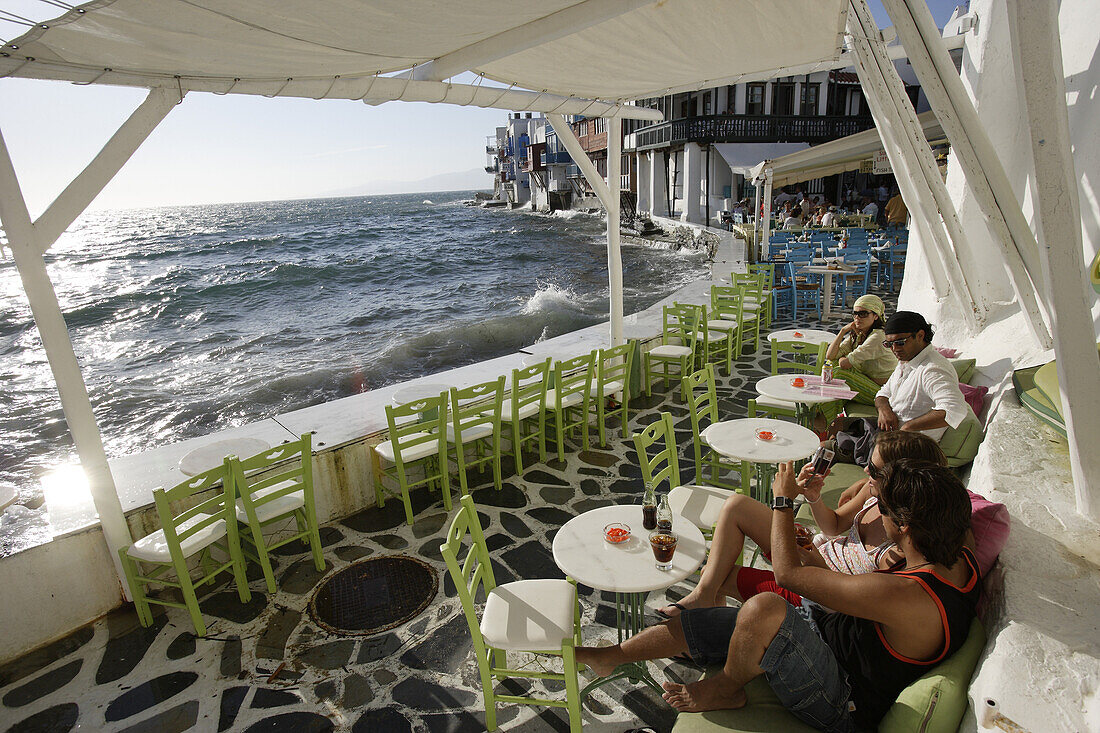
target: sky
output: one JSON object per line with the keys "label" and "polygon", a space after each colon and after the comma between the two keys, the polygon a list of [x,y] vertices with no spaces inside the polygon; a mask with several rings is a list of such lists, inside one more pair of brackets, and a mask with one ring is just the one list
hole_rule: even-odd
{"label": "sky", "polygon": [[[464,172],[472,187],[491,188],[491,178],[483,172],[485,138],[506,121],[506,111],[417,103],[392,102],[375,107],[347,100],[269,99],[262,97],[192,93],[163,121],[90,207],[98,209],[324,197],[361,189],[364,193],[436,189],[432,176]],[[89,161],[146,95],[145,90],[0,78],[0,131],[12,156],[32,216],[37,216]],[[5,10],[38,21],[58,16],[62,11],[42,0],[0,0],[0,39],[10,40],[24,33],[25,27],[3,19]],[[928,0],[935,20],[942,26],[960,0]],[[869,0],[877,21],[882,28],[891,24],[879,0]]]}

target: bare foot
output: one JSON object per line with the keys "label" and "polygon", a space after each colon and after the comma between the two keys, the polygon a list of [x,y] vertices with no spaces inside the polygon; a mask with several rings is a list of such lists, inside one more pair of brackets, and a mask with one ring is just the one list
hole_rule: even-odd
{"label": "bare foot", "polygon": [[723,709],[734,709],[742,707],[747,703],[747,697],[742,687],[736,686],[730,678],[724,674],[718,674],[687,685],[668,682],[663,683],[665,691],[663,698],[672,706],[681,712],[698,712]]}
{"label": "bare foot", "polygon": [[696,608],[708,608],[717,605],[714,598],[708,599],[704,598],[698,593],[696,589],[680,601],[658,609],[658,614],[666,618],[675,618],[684,610]]}
{"label": "bare foot", "polygon": [[577,663],[587,666],[599,677],[607,677],[613,672],[617,665],[611,655],[612,651],[616,647],[577,647],[575,651]]}

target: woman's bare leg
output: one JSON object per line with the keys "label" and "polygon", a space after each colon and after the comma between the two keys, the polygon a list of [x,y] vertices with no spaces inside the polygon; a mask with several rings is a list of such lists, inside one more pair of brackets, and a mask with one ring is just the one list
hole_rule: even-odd
{"label": "woman's bare leg", "polygon": [[[698,584],[679,604],[685,608],[708,607],[724,604],[724,595],[729,595],[728,590],[736,588],[737,559],[741,555],[746,537],[750,538],[760,546],[764,552],[770,552],[771,510],[760,502],[741,494],[734,493],[725,502],[715,529],[709,555]],[[670,617],[676,616],[680,610],[672,605],[660,610]]]}
{"label": "woman's bare leg", "polygon": [[618,645],[604,647],[576,647],[576,661],[591,668],[600,677],[609,676],[615,668],[624,663],[666,658],[686,652],[687,646],[679,620],[673,619],[645,629]]}

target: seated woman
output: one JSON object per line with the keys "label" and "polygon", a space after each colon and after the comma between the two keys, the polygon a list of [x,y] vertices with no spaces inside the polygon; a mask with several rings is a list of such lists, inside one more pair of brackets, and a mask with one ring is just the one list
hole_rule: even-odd
{"label": "seated woman", "polygon": [[[808,463],[798,476],[800,491],[809,502],[815,519],[822,533],[814,538],[813,547],[802,549],[802,564],[823,567],[848,574],[861,574],[892,567],[902,556],[887,536],[877,504],[879,477],[885,467],[903,458],[917,459],[946,467],[946,458],[935,441],[919,432],[892,431],[878,434],[870,462],[865,470],[868,476],[849,487],[856,495],[834,511],[824,505],[820,497],[823,477],[813,475]],[[741,601],[766,590],[780,594],[798,608],[802,603],[801,597],[777,585],[771,571],[744,567],[736,564],[748,536],[765,552],[770,554],[772,510],[762,503],[736,492],[725,503],[714,531],[710,552],[696,588],[686,598],[657,611],[669,619],[685,609],[724,606],[728,597]]]}
{"label": "seated woman", "polygon": [[897,364],[897,357],[883,345],[884,337],[884,304],[878,296],[866,294],[856,300],[853,309],[853,321],[842,328],[826,350],[826,359],[832,361],[838,368],[834,374],[848,383],[849,388],[857,392],[856,401],[867,404],[874,404],[874,397],[878,390],[887,380]]}

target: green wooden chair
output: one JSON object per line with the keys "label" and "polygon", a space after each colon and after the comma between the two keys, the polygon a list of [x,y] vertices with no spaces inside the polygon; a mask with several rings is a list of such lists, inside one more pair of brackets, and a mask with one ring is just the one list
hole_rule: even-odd
{"label": "green wooden chair", "polygon": [[732,360],[741,356],[743,348],[742,339],[742,328],[744,321],[744,317],[742,291],[740,287],[713,285],[711,289],[711,304],[707,327],[710,331],[724,331],[729,334],[731,349],[730,360],[727,364],[726,375],[732,374]]}
{"label": "green wooden chair", "polygon": [[773,311],[772,306],[773,302],[772,293],[772,289],[774,282],[774,269],[775,265],[772,263],[750,263],[748,266],[748,274],[757,276],[760,280],[762,288],[764,315],[764,326],[770,329],[773,317]]}
{"label": "green wooden chair", "polygon": [[[260,563],[270,593],[276,593],[276,584],[269,557],[270,551],[300,539],[309,544],[316,569],[321,572],[325,569],[314,499],[312,468],[311,435],[306,432],[299,440],[283,444],[245,459],[230,456],[229,461],[238,495],[235,512],[237,521],[242,524],[241,545],[243,555]],[[280,539],[273,541],[264,537],[263,528],[291,519],[295,521],[295,533],[288,535],[280,534]]]}
{"label": "green wooden chair", "polygon": [[[771,372],[773,376],[783,373],[810,373],[820,375],[824,364],[824,356],[827,348],[827,344],[815,344],[797,340],[784,341],[772,339],[770,343],[771,347]],[[795,403],[783,400],[776,400],[762,395],[749,400],[748,417],[756,417],[761,414],[771,417],[795,420],[798,416]],[[842,408],[842,402],[836,402],[821,406],[827,415],[831,412],[834,417]]]}
{"label": "green wooden chair", "polygon": [[[693,436],[693,451],[696,482],[748,493],[750,466],[745,461],[734,462],[724,458],[710,447],[706,439],[706,431],[710,426],[719,421],[716,383],[713,365],[709,364],[683,379],[683,388],[686,395]],[[740,476],[740,484],[724,483],[721,479],[721,473],[730,470],[738,472]],[[706,478],[704,466],[709,469],[710,477]]]}
{"label": "green wooden chair", "polygon": [[[221,466],[196,475],[168,490],[158,488],[152,493],[161,528],[119,550],[122,567],[141,625],[147,627],[154,623],[149,603],[187,609],[198,637],[205,636],[207,630],[200,611],[195,589],[212,581],[227,569],[233,573],[241,603],[251,600],[245,573],[245,564],[238,539],[238,529],[234,514],[235,487],[227,459]],[[148,596],[145,590],[147,584],[179,588],[183,603],[166,598]],[[200,555],[201,578],[193,579],[188,568],[188,557]],[[219,561],[212,557],[210,549],[217,545],[226,555],[227,560]],[[189,504],[189,508],[177,514],[171,507]],[[197,495],[214,492],[210,498],[202,499]],[[142,571],[143,565],[152,569]]]}
{"label": "green wooden chair", "polygon": [[681,485],[679,461],[671,414],[663,411],[658,419],[633,436],[644,485],[653,487],[656,493],[662,484],[667,484],[669,503],[673,511],[682,516],[700,529],[708,540],[726,499],[730,496],[731,491],[709,486]]}
{"label": "green wooden chair", "polygon": [[708,307],[703,304],[683,304],[696,309],[699,328],[695,340],[695,356],[693,368],[698,369],[719,359],[727,365],[727,375],[732,367],[732,348],[735,336],[728,328],[722,328],[713,330],[708,327]]}
{"label": "green wooden chair", "polygon": [[[552,359],[548,356],[543,362],[513,371],[507,398],[503,400],[500,419],[511,427],[511,450],[515,461],[516,471],[521,476],[524,470],[522,449],[525,443],[537,443],[539,462],[546,463],[545,422],[546,399],[550,380]],[[492,410],[485,410],[482,414],[490,414]]]}
{"label": "green wooden chair", "polygon": [[[651,395],[653,376],[662,379],[665,388],[674,378],[679,380],[691,371],[690,366],[694,357],[696,336],[698,332],[698,312],[693,306],[681,305],[673,305],[663,307],[663,324],[661,344],[643,353],[643,367],[647,397]],[[670,366],[676,366],[679,370],[674,374],[669,371]]]}
{"label": "green wooden chair", "polygon": [[[503,374],[495,380],[460,389],[452,387],[450,391],[450,405],[451,419],[445,428],[449,447],[453,449],[453,458],[456,465],[462,494],[468,495],[468,468],[479,467],[482,472],[486,463],[492,466],[495,489],[502,490],[501,459],[501,420],[503,399],[505,390],[505,378]],[[467,456],[467,448],[473,446],[474,457]]]}
{"label": "green wooden chair", "polygon": [[[582,713],[575,650],[580,643],[580,612],[575,585],[569,580],[547,579],[521,580],[497,586],[475,505],[471,497],[463,496],[440,549],[459,597],[468,625],[481,681],[486,714],[485,726],[488,731],[497,730],[496,709],[498,702],[564,707],[568,712],[571,733],[582,733]],[[515,678],[555,680],[565,685],[565,701],[496,693],[496,681]],[[565,664],[563,673],[529,669],[509,669],[506,652],[560,656]],[[486,597],[483,613],[479,620],[475,604],[480,589]],[[464,545],[469,548],[463,556]]]}
{"label": "green wooden chair", "polygon": [[[628,436],[628,404],[630,396],[630,380],[636,343],[631,341],[621,345],[599,350],[597,356],[595,383],[591,390],[591,408],[596,414],[600,446],[606,446],[606,417],[618,414],[623,438]],[[617,396],[616,407],[608,407],[611,401]]]}
{"label": "green wooden chair", "polygon": [[[386,406],[389,439],[373,447],[376,455],[393,466],[381,464],[374,484],[377,506],[384,507],[386,490],[382,478],[387,475],[396,482],[404,506],[407,524],[412,525],[414,520],[409,490],[420,485],[440,486],[445,509],[449,511],[452,507],[447,462],[446,430],[449,398],[446,392],[439,395],[396,406]],[[414,479],[412,469],[418,467],[422,470],[422,478]]]}
{"label": "green wooden chair", "polygon": [[771,314],[771,298],[770,283],[765,283],[765,274],[756,272],[730,274],[732,285],[743,288],[744,308],[744,313],[746,320],[755,315],[755,329],[754,348],[759,345],[759,332],[761,328],[770,326]]}
{"label": "green wooden chair", "polygon": [[583,449],[587,450],[589,446],[589,432],[588,417],[592,390],[595,377],[597,352],[592,352],[563,361],[556,362],[554,366],[554,388],[547,393],[546,409],[553,415],[558,459],[564,462],[564,441],[566,433],[573,433],[578,427],[581,431]]}

